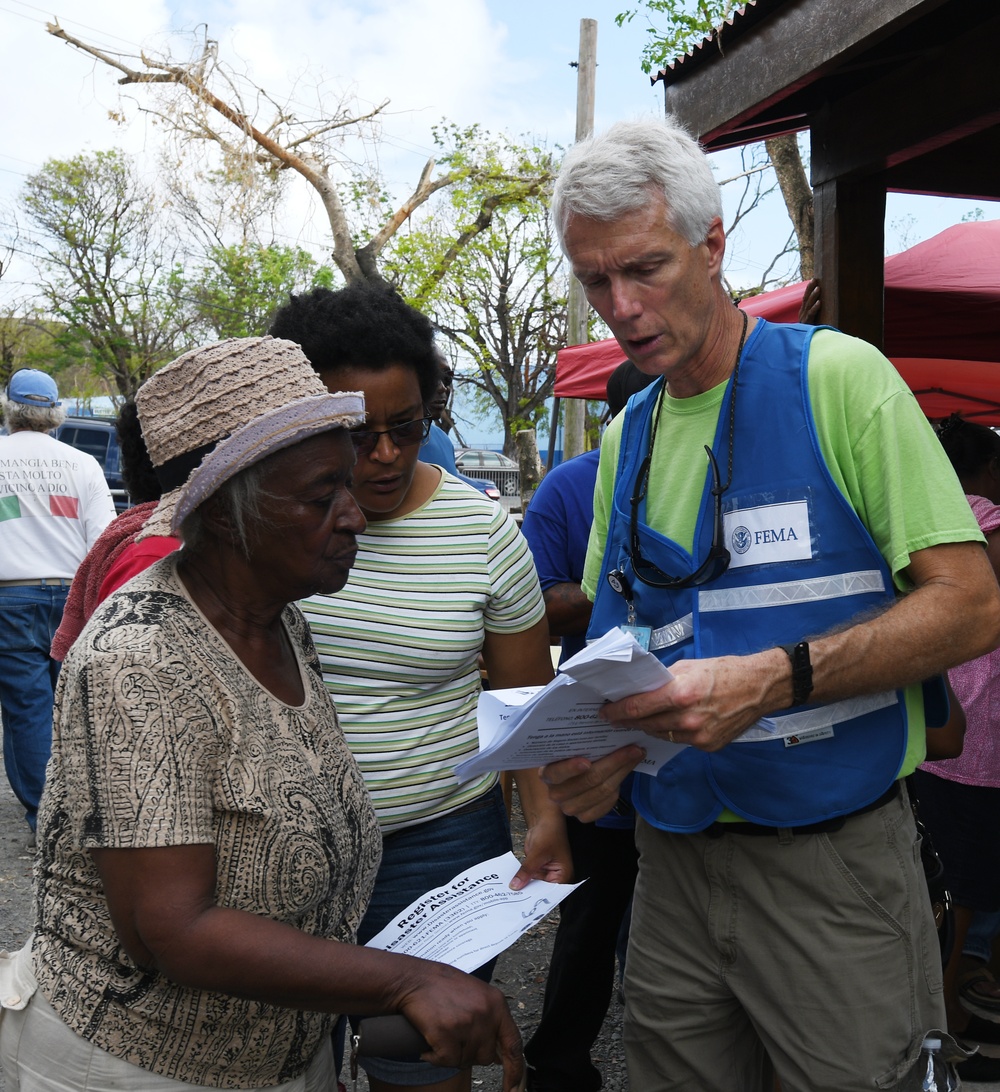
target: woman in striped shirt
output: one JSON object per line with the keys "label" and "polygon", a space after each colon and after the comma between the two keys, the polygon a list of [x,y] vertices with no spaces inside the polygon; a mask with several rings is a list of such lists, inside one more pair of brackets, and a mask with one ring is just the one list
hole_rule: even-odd
{"label": "woman in striped shirt", "polygon": [[[271,333],[299,343],[329,389],[364,391],[368,418],[353,434],[357,456],[352,491],[368,523],[347,585],[338,594],[316,596],[302,603],[345,734],[373,798],[383,835],[383,859],[371,905],[358,933],[361,944],[381,930],[396,912],[440,882],[511,847],[506,815],[495,773],[459,784],[453,773],[456,763],[478,752],[476,709],[480,685],[479,656],[483,657],[492,687],[544,684],[553,676],[544,606],[530,552],[514,521],[501,507],[434,464],[418,461],[419,446],[430,427],[427,406],[438,386],[439,359],[430,322],[392,292],[366,284],[354,284],[334,293],[322,288],[294,298],[276,315]],[[533,770],[518,773],[519,796],[529,830],[520,877],[566,882],[572,877],[563,821]],[[471,1072],[376,1060],[366,1067],[373,1092],[415,1087],[451,1092],[471,1089]],[[476,972],[488,980],[492,964]]]}

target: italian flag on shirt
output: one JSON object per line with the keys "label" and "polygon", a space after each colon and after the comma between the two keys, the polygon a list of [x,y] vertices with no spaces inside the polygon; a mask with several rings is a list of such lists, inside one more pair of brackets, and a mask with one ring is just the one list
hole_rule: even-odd
{"label": "italian flag on shirt", "polygon": [[[49,495],[49,515],[56,517],[63,517],[73,519],[79,519],[79,499],[75,497]],[[12,519],[22,518],[23,514],[19,498],[15,495],[0,496],[0,522]]]}

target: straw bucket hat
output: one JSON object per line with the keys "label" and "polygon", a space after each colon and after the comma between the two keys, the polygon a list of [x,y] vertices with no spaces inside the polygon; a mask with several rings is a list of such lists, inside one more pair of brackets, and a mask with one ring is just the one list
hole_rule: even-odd
{"label": "straw bucket hat", "polygon": [[152,375],[137,391],[136,404],[145,442],[164,493],[141,536],[177,534],[185,518],[233,476],[269,455],[327,430],[362,424],[366,416],[362,392],[329,392],[297,344],[270,337],[227,339],[187,352]]}

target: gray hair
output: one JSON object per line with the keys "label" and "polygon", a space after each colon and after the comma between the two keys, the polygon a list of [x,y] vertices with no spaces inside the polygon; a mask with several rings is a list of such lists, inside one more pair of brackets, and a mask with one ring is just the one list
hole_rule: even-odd
{"label": "gray hair", "polygon": [[[265,519],[262,513],[262,502],[272,496],[262,488],[261,483],[270,461],[271,456],[251,465],[224,482],[209,499],[218,505],[222,516],[228,520],[232,528],[233,544],[245,558],[249,559],[251,550],[252,528],[264,525]],[[206,541],[205,523],[202,514],[202,506],[197,506],[184,520],[180,528],[180,536],[186,550],[194,553],[203,548]]]}
{"label": "gray hair", "polygon": [[651,188],[662,193],[667,204],[669,225],[695,247],[704,241],[713,220],[722,215],[721,194],[705,153],[696,140],[673,120],[648,119],[617,123],[605,132],[574,145],[565,157],[556,180],[552,202],[552,216],[561,243],[570,216],[575,215],[607,222],[614,221],[647,205]]}
{"label": "gray hair", "polygon": [[12,401],[6,397],[0,397],[0,409],[4,423],[9,431],[20,431],[51,432],[64,422],[66,415],[65,409],[60,406],[35,406]]}

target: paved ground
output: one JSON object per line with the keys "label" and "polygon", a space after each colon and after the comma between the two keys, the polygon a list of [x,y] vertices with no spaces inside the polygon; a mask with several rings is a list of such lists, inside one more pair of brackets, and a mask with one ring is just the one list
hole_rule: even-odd
{"label": "paved ground", "polygon": [[32,911],[31,900],[31,880],[32,856],[25,848],[28,828],[23,816],[23,811],[10,791],[0,758],[0,947],[12,950],[20,947],[30,932]]}
{"label": "paved ground", "polygon": [[[10,791],[0,758],[0,948],[15,950],[22,946],[31,930],[32,908],[31,883],[32,857],[25,848],[28,831],[22,809]],[[0,1092],[4,1092],[5,1086],[2,1071],[0,1071]]]}

